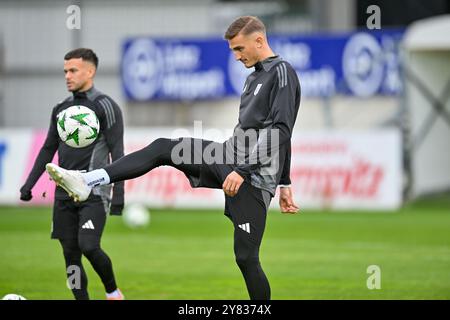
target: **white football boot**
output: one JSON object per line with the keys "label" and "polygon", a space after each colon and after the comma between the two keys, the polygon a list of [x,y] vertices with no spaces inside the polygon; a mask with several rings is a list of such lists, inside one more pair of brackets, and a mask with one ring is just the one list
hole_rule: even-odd
{"label": "white football boot", "polygon": [[61,168],[55,164],[51,163],[46,163],[46,170],[52,179],[55,183],[66,191],[71,198],[76,202],[81,201],[79,202],[85,201],[88,197],[90,193],[92,188],[87,185],[84,180],[82,176],[80,171],[72,170],[68,170]]}

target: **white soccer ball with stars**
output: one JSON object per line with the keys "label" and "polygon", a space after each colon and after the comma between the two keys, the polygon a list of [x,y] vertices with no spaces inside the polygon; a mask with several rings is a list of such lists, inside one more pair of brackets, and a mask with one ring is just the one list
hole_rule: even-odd
{"label": "white soccer ball with stars", "polygon": [[64,142],[69,146],[75,148],[82,148],[90,145],[97,139],[100,129],[99,121],[94,111],[87,107],[80,105],[74,105],[60,112],[57,116],[57,128],[59,136],[63,142]]}
{"label": "white soccer ball with stars", "polygon": [[26,300],[26,298],[20,295],[16,294],[9,294],[5,295],[2,299],[3,300]]}
{"label": "white soccer ball with stars", "polygon": [[131,228],[139,228],[147,226],[150,222],[150,214],[148,210],[144,205],[136,203],[126,205],[122,213],[123,220],[126,225]]}

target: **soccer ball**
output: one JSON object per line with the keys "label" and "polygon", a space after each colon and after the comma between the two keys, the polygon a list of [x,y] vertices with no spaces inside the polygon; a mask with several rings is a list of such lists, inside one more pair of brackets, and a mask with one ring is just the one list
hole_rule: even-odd
{"label": "soccer ball", "polygon": [[5,295],[2,299],[3,300],[25,300],[27,299],[22,296],[17,294],[9,294]]}
{"label": "soccer ball", "polygon": [[75,148],[81,148],[91,145],[97,138],[99,133],[100,127],[99,121],[94,111],[82,105],[75,105],[77,106],[72,106],[60,112],[57,116],[57,128],[59,136],[63,142],[64,142],[69,146]]}
{"label": "soccer ball", "polygon": [[150,214],[147,208],[140,204],[130,204],[125,207],[122,214],[124,223],[131,228],[143,227],[147,226],[150,222]]}

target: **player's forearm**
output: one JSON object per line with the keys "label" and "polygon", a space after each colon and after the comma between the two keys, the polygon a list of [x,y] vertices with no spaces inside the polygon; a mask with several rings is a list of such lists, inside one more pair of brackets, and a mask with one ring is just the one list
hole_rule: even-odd
{"label": "player's forearm", "polygon": [[[123,205],[124,201],[124,181],[119,181],[114,183],[113,191],[112,204],[113,205]],[[123,157],[124,155],[124,151],[123,138],[115,141],[115,144],[112,146],[111,151],[111,158],[113,162]]]}
{"label": "player's forearm", "polygon": [[113,146],[112,150],[111,151],[111,159],[113,162],[116,161],[124,156],[124,151],[123,142],[122,144]]}
{"label": "player's forearm", "polygon": [[114,183],[113,191],[112,204],[115,205],[123,205],[124,201],[124,181],[120,181]]}
{"label": "player's forearm", "polygon": [[30,190],[32,189],[42,174],[45,170],[45,167],[46,163],[51,162],[56,151],[49,147],[44,146],[40,151],[36,159],[32,169],[24,185],[25,189]]}
{"label": "player's forearm", "polygon": [[280,178],[279,185],[283,185],[286,186],[291,184],[290,174],[291,158],[291,143],[289,142],[288,146],[287,144],[287,149],[285,157],[283,166],[283,170]]}

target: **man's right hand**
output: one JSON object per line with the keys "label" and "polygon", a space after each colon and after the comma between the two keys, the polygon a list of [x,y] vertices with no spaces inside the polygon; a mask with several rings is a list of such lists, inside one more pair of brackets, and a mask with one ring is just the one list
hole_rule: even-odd
{"label": "man's right hand", "polygon": [[30,201],[32,198],[32,194],[31,190],[26,189],[22,187],[20,190],[20,200],[25,201]]}

